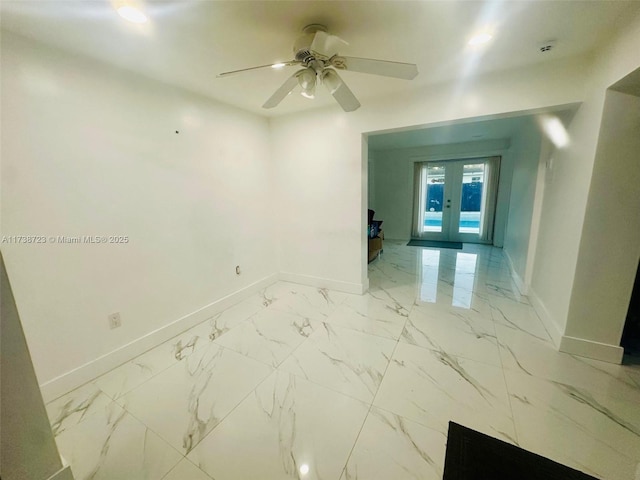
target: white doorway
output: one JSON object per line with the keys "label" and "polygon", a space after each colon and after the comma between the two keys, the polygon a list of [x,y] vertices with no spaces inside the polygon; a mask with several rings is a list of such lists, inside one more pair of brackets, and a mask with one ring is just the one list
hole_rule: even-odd
{"label": "white doorway", "polygon": [[471,159],[427,162],[415,163],[415,194],[414,203],[413,238],[432,240],[474,243],[492,243],[498,181],[499,177],[500,157],[488,157]]}

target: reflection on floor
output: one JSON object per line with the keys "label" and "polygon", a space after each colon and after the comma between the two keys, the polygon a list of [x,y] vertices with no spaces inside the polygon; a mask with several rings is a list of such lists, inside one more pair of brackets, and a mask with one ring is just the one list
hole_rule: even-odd
{"label": "reflection on floor", "polygon": [[48,410],[61,453],[71,464],[76,479],[218,480],[235,479],[442,479],[448,420],[452,420],[604,479],[635,479],[640,459],[640,367],[607,364],[556,352],[533,308],[513,287],[501,249],[467,244],[463,250],[422,249],[388,241],[383,255],[369,266],[370,293],[359,296],[281,282],[48,405]]}

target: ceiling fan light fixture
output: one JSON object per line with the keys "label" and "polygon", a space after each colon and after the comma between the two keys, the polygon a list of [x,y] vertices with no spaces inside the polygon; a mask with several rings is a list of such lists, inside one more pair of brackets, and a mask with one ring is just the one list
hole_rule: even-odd
{"label": "ceiling fan light fixture", "polygon": [[324,84],[332,95],[336,92],[342,83],[343,83],[339,76],[331,69],[327,69],[324,74],[323,79]]}
{"label": "ceiling fan light fixture", "polygon": [[311,68],[307,68],[301,71],[300,71],[297,77],[299,85],[302,89],[301,95],[307,98],[311,99],[315,98],[316,76],[316,72]]}
{"label": "ceiling fan light fixture", "polygon": [[[263,103],[263,108],[268,109],[276,107],[299,86],[303,97],[314,99],[317,85],[323,84],[345,112],[352,112],[361,106],[357,98],[342,79],[337,70],[342,70],[409,80],[414,79],[418,74],[417,65],[407,63],[356,57],[339,57],[339,47],[349,44],[336,36],[328,33],[326,26],[315,24],[306,26],[302,34],[294,44],[294,59],[290,61],[258,66],[220,73],[216,77],[225,77],[236,74],[269,68],[278,69],[287,66],[299,65],[301,69],[289,76],[281,86]],[[142,1],[140,0],[110,0],[114,1]]]}
{"label": "ceiling fan light fixture", "polygon": [[302,90],[301,95],[306,98],[310,99],[314,99],[315,97],[315,88],[311,89],[305,90]]}

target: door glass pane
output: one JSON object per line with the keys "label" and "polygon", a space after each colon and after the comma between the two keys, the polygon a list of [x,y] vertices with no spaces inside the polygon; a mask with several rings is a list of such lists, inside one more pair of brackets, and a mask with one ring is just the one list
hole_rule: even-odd
{"label": "door glass pane", "polygon": [[426,166],[426,195],[425,210],[423,232],[442,232],[443,199],[445,176],[445,166]]}
{"label": "door glass pane", "polygon": [[460,217],[458,231],[460,233],[467,233],[480,234],[480,228],[481,213],[485,170],[485,165],[481,163],[479,164],[465,164],[463,170],[462,187]]}

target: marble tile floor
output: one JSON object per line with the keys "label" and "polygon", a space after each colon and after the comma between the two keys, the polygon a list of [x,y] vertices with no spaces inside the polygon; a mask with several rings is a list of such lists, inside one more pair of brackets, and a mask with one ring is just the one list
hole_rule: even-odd
{"label": "marble tile floor", "polygon": [[280,282],[97,379],[46,405],[61,454],[70,463],[76,479],[159,480],[315,479],[442,479],[448,420],[453,420],[606,480],[637,480],[640,476],[640,365],[613,365],[557,352],[534,309],[513,284],[501,249],[466,244],[462,250],[426,249],[387,241],[383,255],[369,266],[370,291],[362,296]]}

